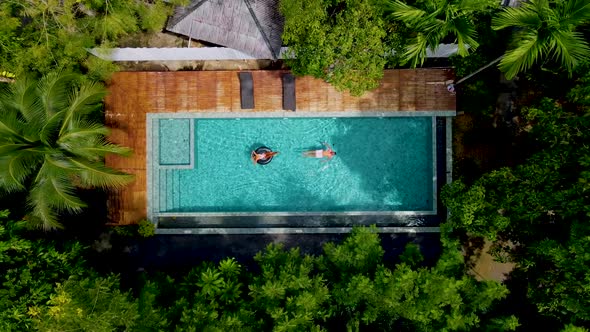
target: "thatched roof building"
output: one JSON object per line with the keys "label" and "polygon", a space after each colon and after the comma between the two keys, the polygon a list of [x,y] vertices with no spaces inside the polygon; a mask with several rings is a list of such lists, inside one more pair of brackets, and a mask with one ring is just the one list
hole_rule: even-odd
{"label": "thatched roof building", "polygon": [[275,59],[279,58],[282,42],[281,38],[284,20],[278,9],[279,0],[193,0],[187,7],[177,7],[175,14],[169,20],[166,30],[195,39],[231,48],[259,59]]}

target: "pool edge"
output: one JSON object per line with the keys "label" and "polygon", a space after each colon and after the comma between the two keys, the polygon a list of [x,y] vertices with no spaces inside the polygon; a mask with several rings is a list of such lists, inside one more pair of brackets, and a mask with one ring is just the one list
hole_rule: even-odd
{"label": "pool edge", "polygon": [[[180,229],[156,229],[156,234],[163,235],[232,235],[273,234],[335,234],[348,233],[352,231],[353,227],[322,227],[318,228],[308,227],[310,228],[302,227],[293,228],[285,227],[273,227],[271,228],[202,228]],[[378,233],[440,233],[440,227],[377,227]]]}
{"label": "pool edge", "polygon": [[[148,129],[147,136],[149,143],[146,149],[148,167],[147,168],[148,199],[147,212],[148,219],[156,226],[156,234],[192,234],[196,235],[219,234],[324,234],[349,233],[353,227],[298,227],[228,228],[219,227],[211,228],[158,228],[158,217],[163,213],[152,210],[155,199],[151,196],[158,192],[152,185],[153,179],[152,164],[150,146],[153,142],[149,141],[153,137]],[[437,118],[441,118],[445,120],[446,178],[446,183],[450,183],[452,179],[452,118],[456,115],[456,111],[410,111],[388,112],[363,112],[355,111],[323,112],[320,117],[432,117],[434,128]],[[294,114],[295,112],[261,112],[253,113],[243,112],[223,113],[219,112],[199,113],[199,117],[206,118],[234,118],[247,117],[252,118],[285,117],[318,117],[317,113]],[[394,227],[383,226],[377,228],[380,233],[439,233],[441,228],[426,226],[406,226]],[[194,118],[194,113],[190,112],[166,113],[146,113],[146,127],[153,125],[153,121],[162,118]],[[415,215],[421,215],[437,214],[438,194],[434,194],[434,211],[393,211],[388,214]],[[436,193],[437,174],[434,170],[434,192]],[[436,168],[436,153],[433,148],[433,162]],[[433,139],[435,139],[434,129],[433,127]]]}

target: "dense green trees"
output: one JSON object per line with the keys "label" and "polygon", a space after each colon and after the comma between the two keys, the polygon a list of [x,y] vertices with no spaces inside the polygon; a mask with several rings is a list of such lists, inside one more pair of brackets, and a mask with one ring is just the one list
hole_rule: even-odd
{"label": "dense green trees", "polygon": [[447,331],[492,329],[510,330],[519,325],[513,317],[499,317],[488,314],[498,300],[506,296],[506,287],[494,282],[479,282],[465,274],[463,259],[455,243],[449,242],[445,253],[434,267],[421,267],[421,256],[415,245],[410,245],[397,264],[385,261],[379,237],[373,228],[358,228],[340,244],[326,244],[323,256],[302,255],[298,249],[284,250],[282,246],[273,244],[255,257],[258,267],[250,271],[233,259],[228,257],[217,264],[204,263],[177,280],[163,275],[140,283],[134,293],[121,289],[117,275],[103,276],[92,270],[84,261],[85,249],[75,242],[58,242],[27,238],[22,231],[22,222],[7,221],[5,211],[0,219],[0,309],[0,330],[5,331],[64,331],[68,330],[125,331],[175,330],[180,331],[327,331],[335,330],[408,331]]}
{"label": "dense green trees", "polygon": [[129,150],[110,143],[104,138],[108,133],[108,129],[95,120],[102,107],[102,99],[107,92],[102,85],[94,83],[76,83],[76,76],[52,73],[38,81],[21,78],[15,83],[0,87],[0,189],[9,192],[28,191],[28,204],[30,208],[29,221],[47,228],[59,226],[58,217],[60,212],[79,212],[86,205],[76,196],[76,187],[88,188],[92,187],[107,188],[123,186],[132,180],[131,176],[106,168],[103,163],[104,156],[108,154],[127,155]]}
{"label": "dense green trees", "polygon": [[457,42],[459,56],[466,56],[487,41],[478,37],[478,21],[493,16],[493,28],[497,30],[512,28],[513,39],[499,66],[509,79],[543,61],[553,60],[570,72],[581,60],[590,56],[590,49],[579,27],[590,20],[590,7],[586,0],[566,0],[562,1],[538,0],[524,2],[518,7],[499,10],[499,2],[491,0],[471,0],[467,1],[449,0],[430,0],[411,2],[395,0],[315,0],[311,1],[293,0],[281,0],[281,11],[285,17],[284,43],[288,45],[296,58],[288,62],[297,75],[310,75],[327,80],[339,89],[347,89],[357,96],[375,87],[385,66],[393,67],[407,62],[414,68],[425,63],[427,49],[435,50],[440,43]]}
{"label": "dense green trees", "polygon": [[82,274],[84,270],[81,257],[82,245],[75,243],[67,243],[61,246],[49,241],[31,241],[20,236],[19,225],[22,229],[23,224],[7,220],[9,211],[2,211],[0,215],[0,273],[0,331],[17,331],[32,330],[34,323],[34,317],[41,314],[41,309],[49,299],[53,292],[54,283],[63,281],[71,275],[77,275]]}
{"label": "dense green trees", "polygon": [[281,12],[285,17],[284,42],[290,49],[294,58],[287,62],[296,74],[313,76],[324,79],[333,84],[336,88],[350,90],[352,94],[359,95],[376,87],[385,66],[392,67],[409,62],[413,68],[424,63],[428,49],[436,50],[440,43],[458,42],[460,56],[466,56],[479,45],[475,23],[480,15],[490,15],[498,6],[498,2],[490,0],[482,1],[428,0],[409,4],[405,2],[393,0],[315,0],[311,1],[293,0],[281,0]]}
{"label": "dense green trees", "polygon": [[[495,305],[509,294],[506,286],[493,282],[478,282],[468,275],[458,244],[443,235],[444,253],[433,267],[422,266],[419,250],[410,244],[398,263],[385,261],[378,237],[372,229],[358,228],[342,244],[327,244],[321,256],[309,256],[273,244],[255,257],[259,270],[249,270],[230,257],[216,264],[204,263],[183,277],[156,279],[136,290],[137,298],[120,288],[118,276],[100,276],[84,263],[84,248],[75,242],[60,243],[23,237],[20,227],[24,222],[7,222],[5,212],[0,218],[0,331],[49,330],[177,330],[181,331],[278,330],[356,330],[389,331],[514,330],[520,321],[507,310],[497,315]],[[60,212],[78,212],[85,204],[76,196],[77,188],[120,186],[130,179],[101,165],[106,153],[126,154],[127,150],[105,142],[106,128],[92,121],[99,117],[104,88],[88,81],[103,77],[105,63],[87,57],[85,46],[112,45],[124,34],[159,29],[170,8],[162,1],[0,1],[0,76],[8,80],[18,73],[16,84],[3,84],[0,99],[0,186],[9,191],[29,192],[30,219],[49,227],[57,226]],[[546,99],[524,110],[533,153],[524,165],[492,171],[471,184],[457,181],[445,189],[443,197],[452,214],[444,229],[492,240],[496,257],[517,263],[510,282],[523,288],[527,303],[532,303],[539,313],[567,331],[582,331],[576,327],[590,324],[590,237],[588,192],[590,188],[589,77],[585,64],[567,98]],[[297,55],[290,63],[295,73],[314,75],[357,95],[375,86],[393,49],[402,49],[409,37],[410,46],[404,56],[415,66],[423,61],[426,48],[455,36],[460,44],[476,47],[479,42],[473,28],[473,15],[493,7],[487,2],[423,1],[407,4],[393,1],[387,14],[369,0],[282,0],[280,9],[286,14],[285,41]],[[570,72],[588,53],[588,45],[576,27],[588,20],[590,6],[582,0],[555,1],[533,0],[515,9],[505,9],[493,22],[497,29],[516,27],[514,43],[499,67],[511,77],[550,57]],[[56,67],[89,73],[81,84],[68,75],[48,74],[39,81],[27,79],[23,73],[45,74]]]}
{"label": "dense green trees", "polygon": [[370,0],[319,0],[315,1],[299,0],[281,0],[279,9],[285,18],[283,41],[290,49],[291,55],[297,57],[288,62],[293,72],[299,75],[309,75],[326,80],[341,90],[348,89],[355,95],[359,95],[368,90],[375,88],[383,74],[386,49],[382,41],[386,34],[385,26],[377,10],[372,4]]}
{"label": "dense green trees", "polygon": [[[85,331],[108,332],[119,330],[126,331],[142,331],[137,328],[139,321],[146,318],[140,316],[137,300],[132,300],[129,294],[123,293],[119,290],[118,276],[110,276],[105,278],[94,276],[81,279],[73,276],[61,283],[56,283],[52,294],[46,303],[46,307],[33,309],[29,311],[30,316],[35,313],[34,320],[37,329],[41,331],[67,331],[76,330]],[[34,310],[40,310],[39,316]]]}
{"label": "dense green trees", "polygon": [[506,73],[506,77],[510,79],[519,73],[530,68],[535,64],[548,59],[554,60],[571,74],[574,67],[581,61],[590,57],[590,48],[583,34],[575,29],[579,26],[590,21],[590,4],[585,0],[552,1],[548,0],[532,0],[521,3],[517,8],[507,8],[498,14],[493,21],[494,29],[514,28],[512,45],[499,64],[499,68]]}
{"label": "dense green trees", "polygon": [[[374,331],[427,331],[480,330],[486,328],[508,330],[514,329],[518,324],[514,317],[496,317],[493,321],[482,316],[492,308],[495,302],[507,295],[506,287],[494,282],[479,282],[465,274],[463,258],[454,242],[450,242],[447,249],[434,268],[421,267],[421,256],[415,245],[410,245],[397,266],[384,261],[379,238],[374,229],[358,227],[342,244],[325,244],[324,254],[316,257],[300,254],[299,249],[284,250],[280,245],[271,245],[255,257],[261,271],[250,275],[235,260],[227,259],[217,265],[205,264],[193,270],[181,283],[182,288],[172,291],[178,299],[171,310],[170,323],[179,330],[190,331],[210,330],[215,331],[239,330],[248,331],[262,330],[285,331],[369,330]],[[171,293],[162,292],[161,297],[169,299]]]}
{"label": "dense green trees", "polygon": [[534,152],[524,164],[511,168],[503,168],[484,175],[472,184],[456,181],[443,192],[444,200],[451,212],[450,224],[456,231],[467,231],[470,235],[484,237],[495,243],[494,253],[499,259],[510,260],[518,265],[512,276],[516,283],[525,288],[528,300],[535,305],[540,313],[563,324],[590,324],[590,263],[590,229],[588,221],[590,203],[588,193],[590,189],[590,123],[585,95],[579,95],[588,88],[588,75],[586,71],[569,95],[569,99],[556,100],[544,99],[536,106],[525,109],[528,130]]}
{"label": "dense green trees", "polygon": [[162,317],[153,306],[153,296],[149,291],[153,288],[148,282],[137,299],[130,296],[129,292],[119,290],[119,276],[113,275],[101,276],[88,266],[85,260],[88,251],[77,241],[51,241],[42,239],[25,232],[25,221],[16,222],[9,220],[7,211],[1,211],[0,219],[0,330],[8,332],[17,331],[106,331],[138,331],[156,330],[163,326]]}
{"label": "dense green trees", "polygon": [[0,72],[7,71],[18,75],[26,73],[38,73],[43,74],[56,69],[88,72],[93,77],[103,79],[113,69],[112,65],[94,58],[89,58],[86,48],[97,46],[112,46],[117,44],[121,36],[141,31],[153,32],[161,30],[172,9],[171,5],[185,1],[169,1],[84,0],[46,1],[34,0],[0,1],[0,66]]}

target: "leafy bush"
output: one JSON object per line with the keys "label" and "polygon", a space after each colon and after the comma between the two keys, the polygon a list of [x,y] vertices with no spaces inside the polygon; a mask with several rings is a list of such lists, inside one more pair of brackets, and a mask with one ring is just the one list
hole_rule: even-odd
{"label": "leafy bush", "polygon": [[49,299],[54,293],[54,285],[65,280],[71,276],[83,276],[86,271],[83,255],[85,248],[77,242],[60,243],[52,241],[26,239],[23,235],[24,221],[15,222],[8,219],[8,211],[1,211],[0,216],[0,271],[4,271],[0,275],[0,330],[5,331],[31,330],[34,325],[34,318],[38,317]]}
{"label": "leafy bush", "polygon": [[342,244],[326,243],[324,254],[317,257],[301,254],[299,249],[286,250],[280,245],[272,244],[254,257],[261,270],[249,273],[233,259],[225,259],[217,265],[206,263],[193,270],[183,280],[179,289],[173,291],[178,299],[169,313],[170,328],[184,330],[199,330],[288,331],[365,330],[378,331],[405,330],[409,331],[482,329],[488,326],[503,326],[507,330],[514,329],[518,324],[514,317],[496,317],[492,320],[483,319],[482,315],[492,309],[496,301],[506,296],[506,287],[494,282],[478,282],[465,274],[462,256],[456,242],[448,242],[446,252],[434,268],[420,266],[421,256],[414,245],[409,245],[402,263],[390,268],[384,266],[383,251],[375,228],[355,228]]}
{"label": "leafy bush", "polygon": [[37,329],[44,331],[68,331],[72,330],[106,332],[121,330],[131,331],[140,318],[136,301],[129,298],[129,294],[120,292],[117,275],[104,278],[87,278],[83,279],[71,278],[62,283],[58,283],[55,288],[55,293],[51,295],[46,308],[40,316],[35,320]]}
{"label": "leafy bush", "polygon": [[138,236],[143,237],[150,237],[155,235],[156,228],[154,224],[147,219],[142,219],[136,224],[131,225],[117,226],[113,228],[116,234],[127,237],[134,237]]}
{"label": "leafy bush", "polygon": [[150,237],[155,235],[155,227],[154,223],[153,223],[147,219],[142,219],[139,223],[138,234],[143,237]]}
{"label": "leafy bush", "polygon": [[285,18],[284,32],[282,36],[284,44],[288,45],[293,59],[288,59],[287,63],[296,75],[309,75],[323,79],[332,84],[339,90],[348,90],[354,95],[360,95],[369,90],[376,88],[383,75],[386,51],[382,41],[386,36],[384,25],[379,13],[370,0],[312,0],[281,0],[279,9]]}

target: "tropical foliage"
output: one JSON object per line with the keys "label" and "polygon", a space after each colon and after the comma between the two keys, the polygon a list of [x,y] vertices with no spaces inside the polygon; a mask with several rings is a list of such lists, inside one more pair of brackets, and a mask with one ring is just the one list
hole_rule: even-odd
{"label": "tropical foliage", "polygon": [[518,73],[528,69],[542,61],[553,60],[565,69],[571,74],[574,67],[581,61],[590,57],[590,49],[584,35],[575,28],[590,21],[590,5],[587,0],[571,0],[563,1],[541,0],[531,0],[521,3],[517,8],[507,8],[496,16],[492,22],[494,29],[513,28],[513,39],[511,48],[507,51],[499,66],[509,79],[515,77]]}
{"label": "tropical foliage", "polygon": [[448,250],[434,267],[423,267],[419,248],[411,243],[397,265],[384,260],[380,239],[373,228],[358,228],[341,244],[329,243],[321,256],[302,255],[298,249],[285,250],[281,245],[271,245],[255,257],[258,267],[249,271],[234,259],[226,258],[215,264],[205,262],[177,280],[164,275],[139,282],[135,293],[121,290],[118,275],[101,276],[84,262],[85,248],[70,241],[58,242],[26,238],[21,230],[22,222],[7,221],[5,211],[0,220],[0,268],[6,272],[0,275],[0,328],[4,331],[57,331],[80,330],[105,331],[172,331],[293,331],[362,330],[381,331],[478,330],[485,329],[512,330],[519,324],[514,318],[487,314],[507,294],[506,287],[494,282],[479,282],[464,273],[463,259],[455,243],[448,242]]}
{"label": "tropical foliage", "polygon": [[590,123],[585,96],[580,96],[578,92],[588,88],[587,72],[570,94],[570,100],[557,101],[546,98],[536,105],[525,110],[531,144],[536,150],[524,164],[511,168],[503,168],[484,175],[469,186],[458,180],[444,190],[443,198],[451,212],[450,224],[457,231],[465,231],[474,236],[484,237],[495,243],[494,253],[498,259],[512,261],[518,265],[512,276],[519,288],[524,288],[527,299],[536,306],[539,313],[563,324],[588,324],[590,320],[590,291],[587,284],[590,279],[590,228],[587,223],[590,204],[587,193],[590,188]]}
{"label": "tropical foliage", "polygon": [[67,331],[72,330],[106,332],[118,330],[131,331],[140,318],[137,302],[130,300],[127,294],[119,292],[118,277],[113,276],[106,278],[88,278],[79,280],[73,276],[62,284],[58,283],[55,288],[47,303],[47,308],[41,312],[35,320],[37,328],[42,331]]}
{"label": "tropical foliage", "polygon": [[45,1],[37,0],[0,1],[0,66],[0,72],[7,71],[17,75],[37,73],[43,74],[53,70],[66,70],[87,73],[95,78],[104,79],[115,67],[90,57],[86,49],[97,46],[111,47],[117,45],[121,36],[142,31],[149,32],[160,31],[173,8],[170,4],[176,4],[185,1],[167,1],[85,0]]}
{"label": "tropical foliage", "polygon": [[[495,326],[510,330],[519,324],[511,317],[497,317],[493,322],[483,317],[483,313],[493,308],[494,303],[507,295],[505,287],[495,282],[478,282],[464,273],[462,257],[454,243],[449,244],[448,251],[433,268],[421,267],[421,256],[415,245],[410,245],[397,266],[384,261],[380,240],[374,229],[358,228],[341,244],[330,243],[324,246],[324,254],[319,256],[301,255],[299,249],[284,250],[281,245],[270,245],[255,257],[261,271],[249,276],[241,265],[232,259],[223,260],[217,265],[205,264],[193,270],[181,283],[182,287],[174,291],[178,299],[171,309],[170,323],[178,329],[185,331],[211,330],[216,331],[238,330],[293,331],[359,330],[386,331],[396,330],[409,331],[482,329]],[[160,295],[169,299],[165,292]]]}
{"label": "tropical foliage", "polygon": [[476,27],[476,15],[489,12],[498,5],[498,1],[480,0],[436,0],[418,1],[415,6],[398,0],[380,0],[380,5],[384,10],[386,17],[391,20],[397,20],[404,23],[413,33],[411,38],[409,38],[407,47],[403,56],[413,67],[424,64],[427,50],[435,51],[442,42],[451,35],[457,43],[459,56],[467,56],[471,50],[475,50],[479,45]]}
{"label": "tropical foliage", "polygon": [[107,92],[102,85],[88,82],[77,84],[75,76],[71,75],[52,73],[38,81],[22,78],[15,83],[2,86],[0,92],[0,189],[9,193],[23,191],[28,192],[28,204],[30,208],[29,220],[46,228],[59,227],[58,216],[61,212],[76,213],[86,206],[76,195],[76,187],[87,188],[91,187],[106,188],[120,187],[132,180],[130,176],[103,166],[103,158],[108,154],[128,155],[129,150],[110,143],[105,138],[109,130],[96,120],[102,108],[102,99]]}
{"label": "tropical foliage", "polygon": [[54,283],[63,281],[71,275],[80,275],[84,273],[84,261],[82,255],[83,248],[79,243],[71,242],[59,244],[51,241],[26,239],[22,235],[23,222],[8,221],[8,211],[1,211],[0,216],[0,272],[0,331],[17,331],[32,330],[34,325],[34,317],[40,314],[40,307],[44,306],[53,293]]}
{"label": "tropical foliage", "polygon": [[140,293],[139,299],[132,298],[128,292],[121,291],[119,285],[119,277],[115,275],[100,276],[86,264],[85,257],[89,252],[79,243],[74,241],[51,241],[27,236],[23,230],[25,226],[23,221],[17,222],[8,220],[8,212],[4,211],[0,213],[0,270],[4,272],[0,273],[0,330],[9,332],[14,331],[111,331],[145,331],[150,329],[157,330],[163,326],[162,318],[153,307],[152,285],[147,283]]}
{"label": "tropical foliage", "polygon": [[[131,177],[103,166],[106,154],[127,155],[129,151],[106,141],[108,131],[101,123],[104,87],[90,81],[108,77],[113,65],[87,56],[86,47],[117,45],[122,36],[142,31],[158,31],[172,8],[164,1],[86,0],[42,1],[0,1],[0,79],[0,91],[0,188],[6,193],[26,192],[29,213],[25,221],[7,221],[7,211],[0,214],[0,331],[58,330],[131,331],[169,330],[190,331],[274,330],[279,331],[460,331],[504,331],[528,328],[541,318],[546,330],[585,331],[581,326],[590,326],[590,229],[588,225],[590,178],[590,79],[588,63],[581,63],[590,53],[583,29],[590,18],[590,5],[585,0],[531,0],[501,11],[493,21],[495,30],[512,28],[513,40],[499,67],[510,77],[550,60],[574,75],[575,85],[567,94],[544,99],[525,109],[523,129],[528,137],[529,158],[522,165],[495,170],[473,181],[456,181],[444,189],[443,198],[451,213],[449,223],[442,225],[443,253],[436,263],[426,266],[418,246],[410,243],[398,260],[387,260],[374,228],[357,228],[341,243],[326,243],[322,255],[302,255],[300,250],[271,245],[255,257],[253,269],[228,256],[217,263],[205,262],[184,275],[148,277],[130,292],[121,287],[119,275],[101,275],[85,263],[86,248],[74,241],[51,241],[23,232],[24,225],[33,223],[49,227],[59,227],[60,215],[80,212],[86,205],[78,196],[78,189],[123,187]],[[423,64],[427,48],[435,48],[439,43],[456,40],[463,56],[487,42],[488,51],[498,46],[482,35],[477,20],[495,14],[496,1],[419,0],[415,2],[359,0],[282,0],[280,8],[285,16],[285,40],[295,57],[287,61],[297,75],[314,75],[356,95],[376,86],[385,66],[400,64],[390,51],[398,51],[413,66]],[[494,243],[492,252],[498,260],[515,262],[516,267],[505,285],[490,281],[478,281],[469,275],[455,235],[485,238]],[[456,72],[460,77],[490,60],[488,53],[465,59]],[[494,104],[494,93],[473,84],[472,104]],[[119,232],[153,236],[153,224],[144,222],[136,228],[123,229]],[[81,80],[72,75],[51,73],[56,67],[89,74]],[[560,77],[557,83],[566,86],[570,82]],[[25,73],[43,78],[37,80],[27,77]]]}
{"label": "tropical foliage", "polygon": [[370,0],[316,0],[312,1],[304,0],[281,0],[279,9],[285,18],[284,32],[282,36],[284,44],[289,45],[291,60],[286,61],[296,75],[309,75],[324,79],[332,84],[339,90],[348,90],[355,95],[359,95],[378,86],[378,80],[382,77],[386,59],[386,49],[382,40],[387,36],[384,24],[377,10],[372,4]]}

